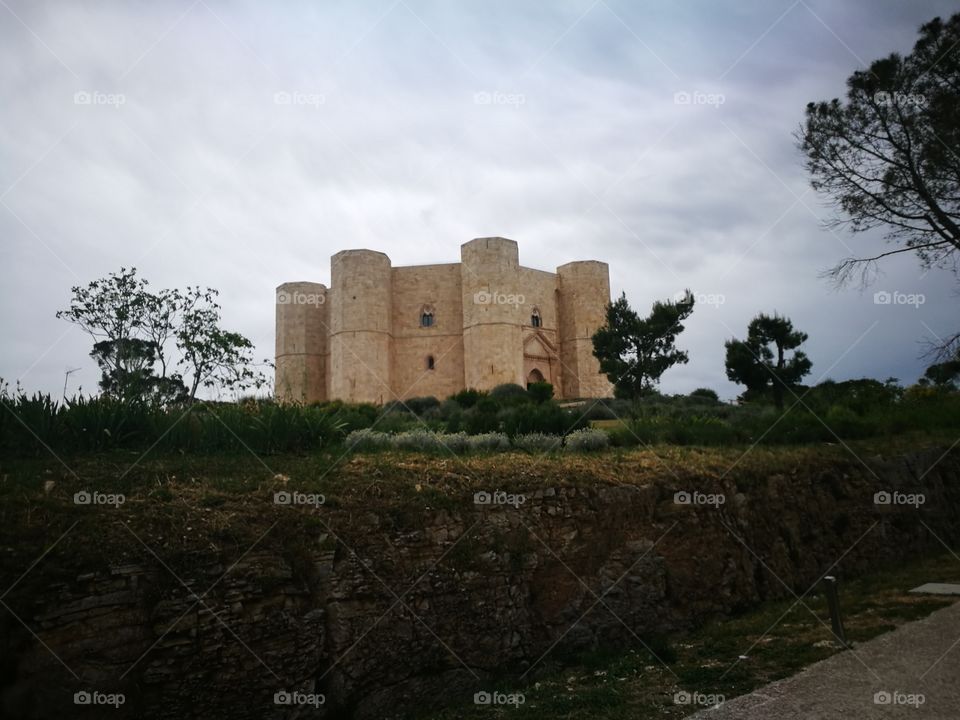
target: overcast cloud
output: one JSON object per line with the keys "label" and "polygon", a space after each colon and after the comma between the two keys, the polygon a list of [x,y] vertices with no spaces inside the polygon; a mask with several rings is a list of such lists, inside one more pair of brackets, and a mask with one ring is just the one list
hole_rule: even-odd
{"label": "overcast cloud", "polygon": [[[91,4],[1,1],[0,9],[0,203],[2,339],[0,378],[60,395],[66,368],[76,368],[67,393],[95,389],[98,377],[87,336],[53,315],[69,303],[70,288],[132,265],[156,287],[202,285],[220,289],[225,326],[248,335],[262,358],[273,354],[274,287],[292,279],[329,283],[329,255],[345,248],[384,250],[396,265],[459,261],[459,245],[474,237],[499,235],[518,240],[522,265],[549,270],[572,260],[597,259],[610,263],[612,292],[642,310],[686,287],[725,302],[698,306],[679,342],[692,360],[664,375],[663,390],[682,393],[704,385],[732,398],[738,389],[724,379],[723,344],[760,311],[784,313],[811,336],[806,348],[814,364],[811,380],[894,376],[912,383],[924,369],[920,341],[957,330],[956,278],[945,270],[924,274],[912,256],[894,259],[874,287],[836,292],[817,274],[845,256],[880,250],[880,237],[827,232],[821,225],[829,212],[810,188],[792,137],[808,101],[838,97],[850,72],[891,51],[909,52],[921,23],[956,10],[956,3],[860,0],[627,2],[623,0],[436,2],[413,0],[319,3],[125,2]],[[876,291],[924,293],[920,307],[874,304]],[[690,104],[676,103],[677,93],[690,93]]]}

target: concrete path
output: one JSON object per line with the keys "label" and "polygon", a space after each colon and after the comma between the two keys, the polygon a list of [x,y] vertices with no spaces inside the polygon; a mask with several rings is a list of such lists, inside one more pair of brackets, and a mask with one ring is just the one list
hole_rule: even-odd
{"label": "concrete path", "polygon": [[811,666],[793,677],[773,683],[747,695],[732,699],[715,709],[703,710],[691,716],[697,720],[793,720],[869,718],[928,720],[960,720],[960,603],[956,603],[922,620],[906,624],[895,630]]}

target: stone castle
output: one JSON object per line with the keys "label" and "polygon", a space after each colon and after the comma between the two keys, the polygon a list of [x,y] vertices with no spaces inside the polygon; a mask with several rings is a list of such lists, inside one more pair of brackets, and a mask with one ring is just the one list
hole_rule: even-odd
{"label": "stone castle", "polygon": [[466,388],[488,390],[502,383],[526,384],[543,380],[553,384],[555,396],[562,399],[610,397],[613,390],[592,352],[592,334],[603,325],[610,296],[608,264],[596,261],[567,262],[553,273],[520,266],[517,243],[504,237],[478,238],[461,245],[461,263],[394,267],[386,254],[368,250],[345,250],[331,257],[331,287],[311,282],[289,282],[277,287],[275,391],[279,400],[309,403],[334,399],[381,404],[392,400],[426,396],[444,398]]}

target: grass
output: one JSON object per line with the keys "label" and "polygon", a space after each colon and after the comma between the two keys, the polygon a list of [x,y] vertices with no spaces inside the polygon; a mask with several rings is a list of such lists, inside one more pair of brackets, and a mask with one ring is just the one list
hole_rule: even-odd
{"label": "grass", "polygon": [[[467,704],[420,716],[425,720],[481,719],[495,717],[513,717],[534,720],[587,718],[594,720],[646,720],[684,717],[704,707],[678,704],[674,697],[680,692],[720,695],[730,699],[792,674],[841,650],[832,637],[826,600],[822,594],[810,594],[801,605],[792,600],[771,601],[738,616],[713,622],[691,633],[665,638],[645,639],[646,648],[638,641],[632,651],[617,654],[596,653],[564,660],[547,659],[528,683],[510,683],[505,678],[485,689],[524,694],[525,701],[518,709]],[[907,590],[928,581],[960,582],[960,563],[954,555],[947,553],[852,581],[840,588],[841,606],[848,639],[859,644],[912,620],[919,619],[955,601],[955,597],[910,595]]]}

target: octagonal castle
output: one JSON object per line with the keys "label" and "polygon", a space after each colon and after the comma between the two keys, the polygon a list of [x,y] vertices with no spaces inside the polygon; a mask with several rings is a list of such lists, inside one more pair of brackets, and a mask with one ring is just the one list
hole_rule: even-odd
{"label": "octagonal castle", "polygon": [[613,390],[592,352],[592,334],[603,325],[610,297],[608,264],[596,261],[570,262],[553,273],[520,266],[517,243],[504,237],[478,238],[461,245],[461,263],[395,267],[384,253],[367,250],[344,250],[331,257],[331,287],[311,282],[290,282],[277,287],[275,391],[279,400],[305,403],[329,400],[382,404],[391,400],[427,396],[444,398],[466,388],[488,390],[502,383],[526,384],[543,380],[553,384],[555,396],[563,399],[609,397]]}

